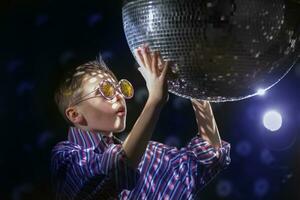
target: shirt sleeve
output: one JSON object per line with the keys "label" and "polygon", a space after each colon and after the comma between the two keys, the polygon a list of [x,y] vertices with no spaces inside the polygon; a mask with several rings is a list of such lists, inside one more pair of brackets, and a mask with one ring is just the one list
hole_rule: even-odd
{"label": "shirt sleeve", "polygon": [[203,139],[197,135],[184,147],[178,150],[176,147],[169,148],[167,156],[168,155],[172,161],[173,168],[174,172],[178,174],[182,182],[194,186],[198,188],[202,188],[211,180],[222,170],[227,167],[230,163],[230,144],[222,140],[222,146],[218,150],[213,147],[209,142]]}
{"label": "shirt sleeve", "polygon": [[108,199],[113,196],[117,196],[123,189],[131,190],[135,185],[140,175],[138,170],[129,166],[127,157],[121,145],[117,144],[111,144],[104,152],[96,153],[91,149],[83,149],[77,145],[72,145],[69,143],[62,143],[54,148],[52,152],[52,167],[53,179],[55,186],[57,197],[56,199]]}
{"label": "shirt sleeve", "polygon": [[193,153],[192,159],[196,159],[197,165],[196,170],[191,173],[196,175],[197,186],[202,188],[212,180],[218,173],[224,169],[229,165],[231,161],[230,156],[230,144],[224,141],[221,142],[221,146],[218,150],[212,146],[209,142],[203,139],[199,136],[197,136],[192,139],[187,148]]}

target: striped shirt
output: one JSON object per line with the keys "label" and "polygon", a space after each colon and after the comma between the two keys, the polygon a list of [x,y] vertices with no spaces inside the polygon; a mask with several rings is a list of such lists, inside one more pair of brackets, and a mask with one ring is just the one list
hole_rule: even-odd
{"label": "striped shirt", "polygon": [[146,150],[137,169],[129,167],[126,155],[122,147],[122,141],[113,136],[109,137],[97,132],[84,131],[74,127],[70,127],[67,141],[60,142],[53,148],[51,164],[53,182],[57,200],[74,199],[86,200],[99,199],[128,199],[132,200],[147,199],[173,199],[178,200],[195,199],[199,199],[199,194],[202,189],[216,174],[230,164],[230,145],[222,140],[222,147],[217,150],[212,147],[209,143],[197,135],[184,147],[179,149],[154,141],[150,141],[147,146]]}

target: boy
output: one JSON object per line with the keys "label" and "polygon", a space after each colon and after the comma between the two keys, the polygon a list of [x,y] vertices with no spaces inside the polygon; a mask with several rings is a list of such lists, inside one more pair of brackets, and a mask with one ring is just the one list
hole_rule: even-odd
{"label": "boy", "polygon": [[229,154],[230,144],[221,141],[209,102],[203,101],[191,100],[196,116],[199,132],[186,147],[179,149],[149,140],[156,125],[161,109],[168,99],[166,75],[168,68],[168,62],[163,62],[157,52],[151,53],[148,47],[144,46],[137,49],[135,53],[140,65],[139,70],[144,78],[149,93],[147,101],[142,112],[124,142],[112,135],[124,130],[126,122],[126,109],[125,98],[130,99],[133,94],[133,89],[130,83],[123,79],[118,82],[115,76],[105,65],[103,61],[87,63],[77,68],[71,77],[62,83],[55,96],[57,105],[64,116],[72,125],[69,130],[68,141],[61,142],[53,148],[52,157],[52,168],[56,194],[56,199],[189,199],[198,199],[200,190],[222,169],[228,165],[230,161]]}

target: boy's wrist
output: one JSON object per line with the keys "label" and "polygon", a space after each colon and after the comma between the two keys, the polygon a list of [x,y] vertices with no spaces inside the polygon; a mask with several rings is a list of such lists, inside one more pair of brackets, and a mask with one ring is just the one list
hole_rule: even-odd
{"label": "boy's wrist", "polygon": [[165,103],[163,100],[164,99],[160,99],[153,96],[149,95],[147,102],[148,105],[154,106],[158,108],[162,108]]}

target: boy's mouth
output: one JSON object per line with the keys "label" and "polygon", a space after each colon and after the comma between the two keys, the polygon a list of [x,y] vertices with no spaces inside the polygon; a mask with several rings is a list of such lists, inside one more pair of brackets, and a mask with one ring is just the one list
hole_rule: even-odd
{"label": "boy's mouth", "polygon": [[116,114],[119,116],[124,116],[125,114],[125,107],[124,106],[120,106],[117,110]]}

